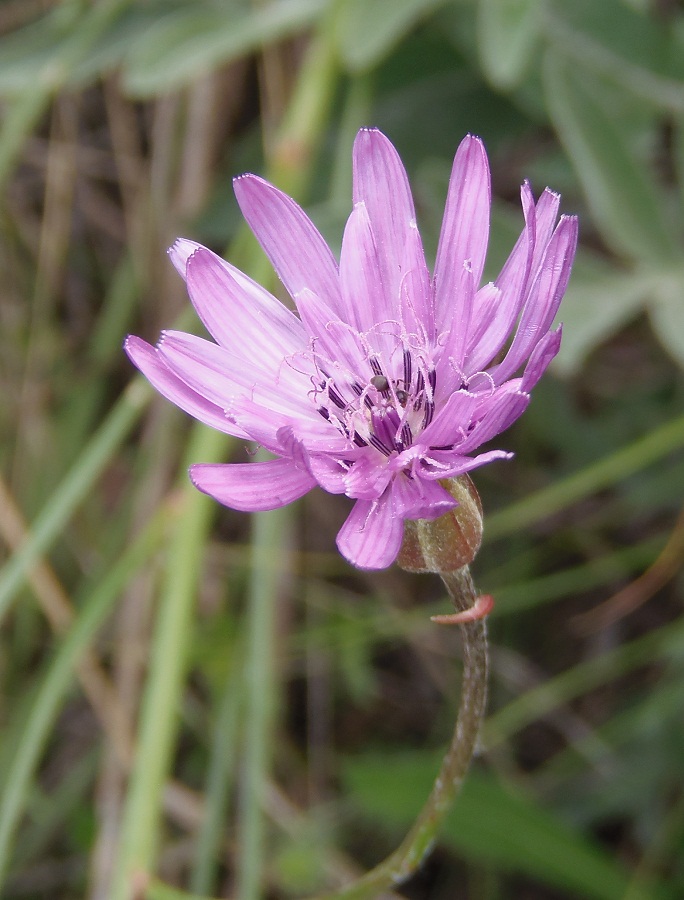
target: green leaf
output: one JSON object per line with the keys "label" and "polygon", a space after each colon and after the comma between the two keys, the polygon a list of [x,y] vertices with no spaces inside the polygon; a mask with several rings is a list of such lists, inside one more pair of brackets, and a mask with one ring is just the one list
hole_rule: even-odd
{"label": "green leaf", "polygon": [[202,5],[191,3],[182,9],[161,17],[142,33],[129,49],[124,64],[124,84],[127,91],[137,96],[149,96],[179,88],[193,79],[269,43],[298,33],[315,22],[328,5],[329,0],[279,0],[252,10],[240,3],[217,5]]}
{"label": "green leaf", "polygon": [[492,84],[500,89],[510,89],[518,85],[523,78],[540,31],[542,0],[478,0],[478,46],[482,68]]}
{"label": "green leaf", "polygon": [[347,0],[340,4],[335,31],[341,58],[351,72],[357,72],[369,69],[390,53],[394,45],[404,37],[416,22],[438,7],[444,4],[445,0]]}
{"label": "green leaf", "polygon": [[680,366],[684,367],[684,271],[680,270],[676,272],[660,274],[655,283],[650,308],[650,316],[653,329],[664,346]]}
{"label": "green leaf", "polygon": [[579,273],[574,273],[563,301],[560,317],[564,326],[561,350],[554,364],[555,370],[567,377],[578,372],[588,355],[598,346],[615,335],[645,307],[652,279],[647,276],[639,277],[633,274],[616,270],[592,279],[584,279],[577,277]]}
{"label": "green leaf", "polygon": [[[492,776],[473,771],[469,774],[444,829],[442,840],[470,860],[499,870],[520,873],[553,887],[572,891],[575,897],[596,900],[623,900],[629,880],[625,870],[598,846],[550,812],[542,809],[529,797],[495,780]],[[431,752],[386,756],[366,755],[347,761],[344,777],[348,788],[365,814],[390,829],[406,828],[415,816],[429,791],[439,763]]]}
{"label": "green leaf", "polygon": [[631,257],[651,262],[672,262],[680,255],[672,231],[662,213],[662,201],[644,166],[638,163],[624,134],[616,125],[609,110],[596,99],[596,91],[577,72],[573,62],[554,53],[547,53],[543,74],[548,106],[551,117],[583,187],[589,205],[607,243]]}
{"label": "green leaf", "polygon": [[589,68],[608,77],[659,107],[681,112],[684,108],[684,30],[669,27],[654,17],[638,12],[619,0],[575,0],[571,3],[559,0],[549,5],[545,18],[545,30],[556,51],[571,57],[585,69]]}

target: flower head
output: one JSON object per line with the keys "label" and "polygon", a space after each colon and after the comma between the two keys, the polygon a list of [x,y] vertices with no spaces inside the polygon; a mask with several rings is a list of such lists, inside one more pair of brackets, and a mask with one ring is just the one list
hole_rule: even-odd
{"label": "flower head", "polygon": [[546,189],[536,204],[528,183],[521,190],[525,227],[496,281],[480,287],[488,240],[491,195],[489,166],[481,139],[468,135],[459,146],[453,165],[434,271],[428,271],[406,172],[392,143],[376,129],[363,129],[353,145],[354,206],[345,228],[339,264],[306,213],[290,198],[256,175],[243,175],[234,182],[240,208],[297,307],[298,316],[236,268],[196,243],[179,239],[169,251],[172,262],[185,279],[191,301],[216,343],[183,332],[165,331],[156,349],[135,336],[127,338],[126,349],[133,362],[163,395],[200,421],[239,438],[256,441],[277,457],[270,461],[192,465],[189,475],[196,486],[230,508],[252,511],[276,508],[297,499],[317,485],[357,501],[336,538],[341,554],[360,568],[384,568],[393,562],[401,546],[404,520],[436,519],[458,502],[440,482],[512,454],[496,449],[476,452],[520,416],[529,402],[530,392],[560,347],[561,331],[551,327],[568,280],[577,240],[577,219],[558,216],[559,196]]}

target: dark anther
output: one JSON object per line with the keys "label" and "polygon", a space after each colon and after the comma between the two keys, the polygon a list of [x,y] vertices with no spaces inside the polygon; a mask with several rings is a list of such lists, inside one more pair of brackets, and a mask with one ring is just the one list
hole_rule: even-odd
{"label": "dark anther", "polygon": [[404,350],[403,353],[404,380],[404,384],[407,389],[410,387],[412,378],[412,359],[408,350]]}

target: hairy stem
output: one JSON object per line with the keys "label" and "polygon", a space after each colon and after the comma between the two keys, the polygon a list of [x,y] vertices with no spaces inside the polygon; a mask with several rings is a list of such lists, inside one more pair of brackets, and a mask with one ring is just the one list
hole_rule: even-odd
{"label": "hairy stem", "polygon": [[[460,789],[474,752],[485,709],[487,689],[487,643],[485,618],[461,624],[463,647],[463,671],[461,701],[453,737],[428,799],[411,829],[399,847],[385,860],[354,883],[335,892],[320,896],[316,900],[371,900],[378,897],[380,892],[402,883],[416,871],[431,849],[443,820]],[[468,567],[464,567],[454,572],[440,574],[458,612],[470,609],[478,598]]]}

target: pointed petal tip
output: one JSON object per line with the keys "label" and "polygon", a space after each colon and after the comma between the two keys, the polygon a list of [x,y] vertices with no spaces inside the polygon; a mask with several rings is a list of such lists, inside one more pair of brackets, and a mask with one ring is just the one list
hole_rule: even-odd
{"label": "pointed petal tip", "polygon": [[576,250],[579,233],[579,219],[577,215],[572,215],[562,214],[555,230],[560,233],[567,233],[568,245],[568,255],[572,261]]}
{"label": "pointed petal tip", "polygon": [[384,142],[391,143],[385,134],[376,126],[366,126],[359,129],[354,141],[355,145],[359,142],[367,142],[379,140]]}
{"label": "pointed petal tip", "polygon": [[355,169],[364,163],[368,164],[372,159],[385,160],[386,165],[403,167],[398,152],[389,138],[376,127],[364,127],[358,131],[353,144],[353,157]]}
{"label": "pointed petal tip", "polygon": [[456,152],[457,156],[459,153],[466,154],[472,152],[477,154],[483,158],[488,168],[488,157],[483,139],[477,135],[469,133],[462,139]]}
{"label": "pointed petal tip", "polygon": [[262,177],[254,173],[246,172],[234,177],[232,181],[235,194],[249,190],[256,186],[260,187],[275,188],[271,183]]}
{"label": "pointed petal tip", "polygon": [[470,132],[468,132],[463,139],[461,143],[475,143],[479,145],[484,148],[484,141],[480,136]]}
{"label": "pointed petal tip", "polygon": [[135,335],[127,335],[123,343],[123,347],[124,351],[134,365],[139,368],[138,361],[143,354],[148,354],[151,350],[153,353],[155,348],[146,341]]}
{"label": "pointed petal tip", "polygon": [[168,248],[167,253],[172,263],[180,275],[185,279],[188,260],[197,249],[206,249],[200,243],[183,238],[177,238],[172,245]]}

